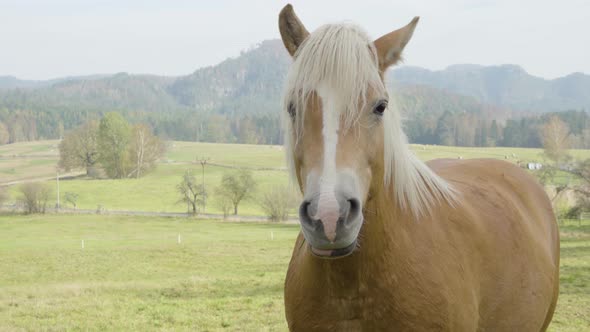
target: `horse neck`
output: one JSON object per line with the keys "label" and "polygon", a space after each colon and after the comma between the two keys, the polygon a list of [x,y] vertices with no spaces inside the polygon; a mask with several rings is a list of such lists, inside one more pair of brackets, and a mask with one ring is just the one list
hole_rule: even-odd
{"label": "horse neck", "polygon": [[395,238],[403,235],[404,231],[403,227],[408,221],[408,215],[404,213],[399,207],[394,193],[390,192],[387,188],[383,188],[383,183],[379,182],[375,187],[369,201],[365,203],[364,214],[365,221],[360,236],[360,252],[363,256],[376,257],[380,257],[390,255],[394,249],[392,246],[399,242]]}

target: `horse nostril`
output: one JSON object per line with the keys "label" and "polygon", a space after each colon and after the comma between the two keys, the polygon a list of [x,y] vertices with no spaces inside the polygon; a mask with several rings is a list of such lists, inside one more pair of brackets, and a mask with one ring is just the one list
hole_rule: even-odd
{"label": "horse nostril", "polygon": [[359,215],[361,210],[360,201],[357,199],[348,199],[349,206],[350,206],[348,215],[346,219],[348,221],[352,221],[357,219]]}
{"label": "horse nostril", "polygon": [[310,211],[309,210],[311,202],[309,201],[303,201],[299,209],[299,214],[301,222],[303,222],[307,224],[312,225],[312,219],[310,215]]}

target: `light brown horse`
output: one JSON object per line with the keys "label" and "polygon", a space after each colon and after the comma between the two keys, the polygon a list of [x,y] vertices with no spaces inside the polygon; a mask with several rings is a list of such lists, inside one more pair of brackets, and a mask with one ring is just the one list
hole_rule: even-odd
{"label": "light brown horse", "polygon": [[411,153],[397,113],[391,105],[383,80],[386,69],[398,61],[418,22],[416,17],[411,23],[372,42],[360,28],[349,24],[325,25],[310,34],[288,5],[280,12],[279,23],[282,40],[294,60],[287,79],[284,101],[286,129],[286,148],[290,166],[304,196],[300,209],[301,233],[297,239],[285,282],[286,317],[290,330],[298,331],[544,331],[550,323],[558,295],[559,235],[551,205],[544,191],[531,175],[510,163],[494,160],[437,160],[424,164]]}

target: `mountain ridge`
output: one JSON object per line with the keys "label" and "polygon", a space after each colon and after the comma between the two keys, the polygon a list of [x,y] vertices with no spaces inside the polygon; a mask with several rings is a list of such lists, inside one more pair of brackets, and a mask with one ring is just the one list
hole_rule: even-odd
{"label": "mountain ridge", "polygon": [[[77,108],[111,110],[124,109],[145,112],[171,112],[192,110],[219,113],[262,113],[274,111],[279,107],[283,82],[291,60],[279,39],[264,41],[234,57],[229,58],[216,65],[200,68],[189,74],[180,76],[169,76],[121,73],[106,75],[91,75],[76,77],[67,77],[44,81],[21,80],[10,76],[0,76],[0,107],[11,109],[17,108],[34,109],[45,108]],[[473,64],[455,64],[441,70],[431,70],[419,67],[405,66],[388,71],[387,79],[390,89],[406,87],[406,91],[417,91],[428,86],[428,90],[419,93],[425,98],[435,89],[447,94],[450,99],[473,98],[480,104],[533,113],[562,111],[572,109],[590,109],[590,75],[582,73],[572,73],[559,78],[548,80],[528,74],[521,66],[509,64],[489,66]],[[436,92],[438,100],[444,94]],[[472,104],[472,99],[464,103]]]}

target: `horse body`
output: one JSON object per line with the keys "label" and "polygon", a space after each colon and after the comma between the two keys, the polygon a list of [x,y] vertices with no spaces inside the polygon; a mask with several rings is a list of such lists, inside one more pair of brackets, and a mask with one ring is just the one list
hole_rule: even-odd
{"label": "horse body", "polygon": [[419,221],[397,208],[392,208],[393,197],[384,191],[378,192],[366,205],[365,223],[361,232],[360,250],[345,258],[330,260],[313,257],[301,234],[297,240],[289,268],[285,285],[286,314],[290,329],[296,331],[382,331],[386,330],[405,331],[439,330],[454,331],[492,330],[497,331],[543,331],[550,321],[558,294],[559,243],[558,232],[549,200],[543,190],[529,174],[508,162],[492,160],[437,160],[429,164],[435,171],[454,185],[460,196],[461,205],[449,206],[444,203],[429,216]]}
{"label": "horse body", "polygon": [[299,214],[302,232],[297,240],[285,281],[285,310],[289,328],[294,331],[541,331],[547,329],[558,297],[559,235],[551,205],[542,187],[525,171],[507,162],[494,160],[438,160],[423,164],[410,150],[397,112],[389,107],[389,96],[383,80],[384,72],[398,61],[418,22],[417,17],[404,27],[373,41],[358,27],[347,24],[326,25],[309,34],[288,4],[279,15],[279,26],[284,44],[294,60],[288,76],[284,101],[286,151],[290,168],[303,194]]}

